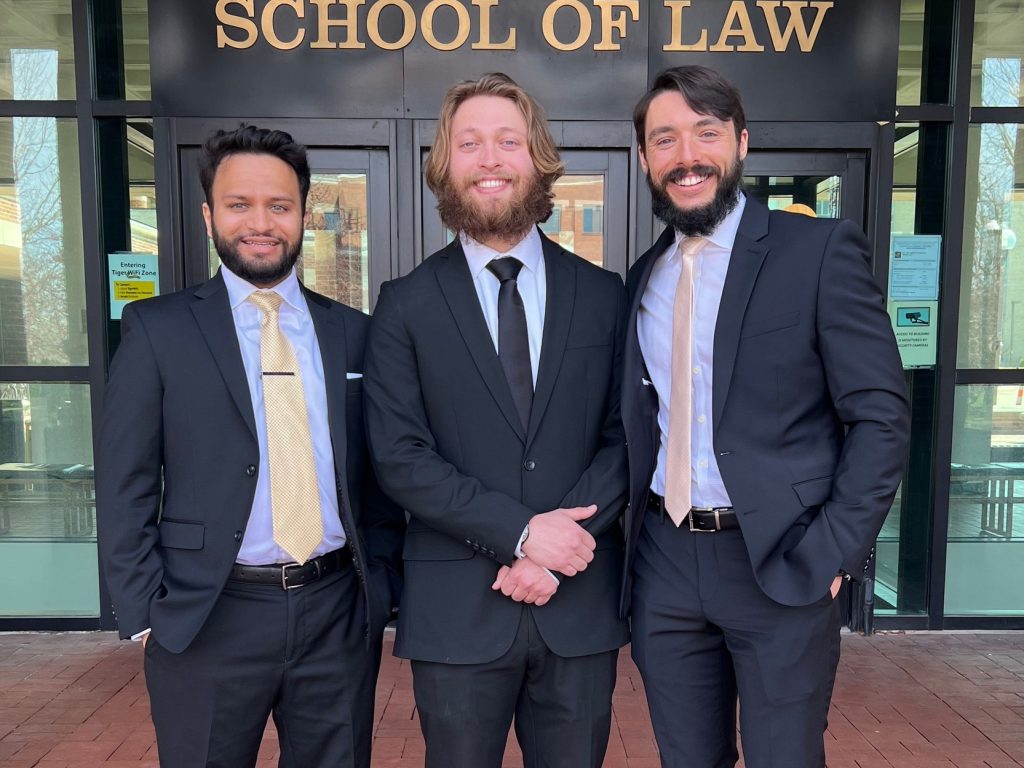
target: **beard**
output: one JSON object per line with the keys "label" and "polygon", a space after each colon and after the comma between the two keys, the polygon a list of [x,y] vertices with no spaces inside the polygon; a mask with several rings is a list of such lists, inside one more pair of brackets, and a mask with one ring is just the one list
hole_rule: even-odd
{"label": "beard", "polygon": [[[727,170],[724,177],[713,166],[695,165],[688,168],[678,167],[667,173],[655,184],[648,172],[647,180],[652,196],[652,208],[655,215],[666,224],[685,236],[710,236],[726,216],[734,209],[738,202],[738,193],[742,189],[743,161],[737,156],[736,160]],[[713,199],[704,205],[694,209],[681,209],[673,201],[667,190],[668,184],[681,180],[690,173],[717,177],[717,185]]]}
{"label": "beard", "polygon": [[274,236],[281,242],[282,254],[281,258],[276,260],[247,260],[242,257],[238,249],[238,244],[242,238],[259,236],[255,233],[249,234],[230,241],[221,237],[215,225],[211,223],[212,237],[216,251],[223,264],[235,275],[256,286],[274,285],[287,276],[296,263],[301,252],[302,244],[301,240],[294,244]]}
{"label": "beard", "polygon": [[471,190],[475,179],[469,179],[458,185],[448,176],[437,191],[437,210],[444,224],[451,230],[462,233],[479,242],[494,238],[514,241],[522,238],[533,226],[548,219],[553,209],[553,179],[546,181],[535,172],[527,179],[520,177],[510,177],[513,182],[515,194],[499,208],[481,206],[471,197]]}

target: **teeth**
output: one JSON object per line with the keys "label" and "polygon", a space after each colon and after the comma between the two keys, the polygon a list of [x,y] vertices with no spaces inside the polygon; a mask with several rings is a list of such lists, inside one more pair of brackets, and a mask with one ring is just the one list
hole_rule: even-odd
{"label": "teeth", "polygon": [[507,183],[506,180],[500,179],[484,179],[476,182],[476,186],[484,188],[497,188],[503,186]]}
{"label": "teeth", "polygon": [[693,186],[703,181],[707,178],[707,175],[702,176],[694,175],[689,175],[682,179],[675,182],[677,185],[685,187]]}

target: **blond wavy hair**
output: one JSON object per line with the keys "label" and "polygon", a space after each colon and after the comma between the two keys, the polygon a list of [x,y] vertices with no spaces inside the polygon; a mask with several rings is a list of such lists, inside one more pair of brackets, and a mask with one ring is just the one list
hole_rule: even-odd
{"label": "blond wavy hair", "polygon": [[504,73],[488,73],[476,80],[465,80],[450,87],[443,100],[434,139],[425,166],[425,177],[428,185],[435,194],[446,183],[451,152],[451,125],[454,116],[460,105],[474,96],[497,96],[513,101],[524,118],[528,128],[528,146],[534,166],[545,188],[550,189],[552,184],[564,173],[564,166],[557,146],[548,128],[543,109],[528,93]]}

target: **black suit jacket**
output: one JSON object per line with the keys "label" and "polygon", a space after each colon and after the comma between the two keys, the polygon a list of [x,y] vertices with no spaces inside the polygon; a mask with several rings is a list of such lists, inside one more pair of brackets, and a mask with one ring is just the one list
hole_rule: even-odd
{"label": "black suit jacket", "polygon": [[[785,605],[805,605],[821,599],[839,570],[859,577],[901,479],[906,462],[909,416],[902,365],[881,294],[870,273],[869,245],[854,223],[770,211],[759,201],[748,198],[732,252],[718,315],[713,352],[713,445],[723,480],[735,508],[758,583],[768,596]],[[627,280],[629,302],[622,412],[629,446],[630,500],[627,529],[629,559],[634,551],[658,451],[657,395],[647,376],[637,334],[636,315],[654,263],[673,242],[674,233],[668,229],[631,270]],[[623,611],[628,610],[629,583],[623,592]]]}
{"label": "black suit jacket", "polygon": [[[259,454],[253,409],[226,288],[219,274],[203,285],[126,306],[122,320],[122,342],[112,363],[106,395],[97,474],[97,506],[100,554],[122,638],[150,627],[161,645],[174,653],[184,651],[202,627],[224,585],[238,553],[254,497]],[[368,317],[304,288],[322,357],[337,480],[339,509],[364,592],[369,639],[380,635],[400,590],[400,550],[404,515],[378,490],[365,446],[360,379],[347,379],[346,372],[361,372]]]}
{"label": "black suit jacket", "polygon": [[524,431],[486,324],[461,245],[457,240],[434,255],[406,277],[384,284],[371,326],[366,369],[367,418],[371,449],[383,489],[411,514],[404,551],[407,578],[399,615],[395,654],[419,660],[478,664],[498,658],[511,646],[524,607],[490,588],[501,564],[513,564],[515,547],[528,520],[537,513],[595,503],[600,511],[584,524],[597,537],[596,557],[584,573],[565,579],[547,606],[530,608],[547,646],[560,655],[577,656],[617,648],[628,640],[627,626],[616,616],[623,552],[619,519],[626,501],[626,455],[619,413],[620,359],[625,300],[621,279],[565,251],[542,236],[547,284],[542,350],[529,428]]}

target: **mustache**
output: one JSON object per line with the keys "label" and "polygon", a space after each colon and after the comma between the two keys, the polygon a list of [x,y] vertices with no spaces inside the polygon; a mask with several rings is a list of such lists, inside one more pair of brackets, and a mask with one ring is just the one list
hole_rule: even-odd
{"label": "mustache", "polygon": [[688,167],[680,166],[672,169],[661,176],[660,183],[664,186],[670,183],[675,183],[680,182],[687,176],[691,174],[703,176],[716,177],[720,177],[720,173],[718,169],[712,166],[696,164]]}

